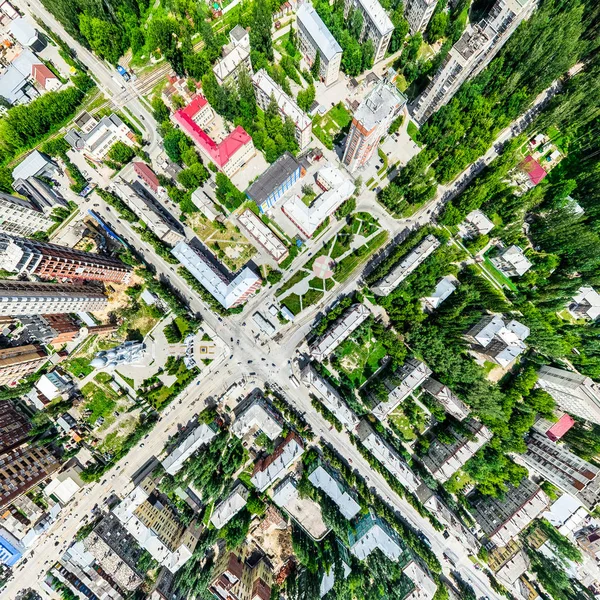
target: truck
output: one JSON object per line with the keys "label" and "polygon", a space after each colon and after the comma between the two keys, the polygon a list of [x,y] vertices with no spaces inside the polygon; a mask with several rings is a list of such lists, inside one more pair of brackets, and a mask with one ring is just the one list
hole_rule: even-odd
{"label": "truck", "polygon": [[451,549],[447,548],[446,549],[443,554],[444,558],[447,560],[455,567],[459,561],[458,557]]}
{"label": "truck", "polygon": [[120,65],[117,65],[117,70],[120,75],[126,80],[124,81],[128,81],[130,80],[130,76],[126,69]]}

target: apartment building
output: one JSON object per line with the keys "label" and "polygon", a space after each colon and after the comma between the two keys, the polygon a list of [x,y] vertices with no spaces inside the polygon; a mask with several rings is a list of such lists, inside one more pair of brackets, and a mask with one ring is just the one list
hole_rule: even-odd
{"label": "apartment building", "polygon": [[68,314],[64,314],[52,315],[49,314],[45,315],[35,315],[23,316],[19,318],[21,324],[27,332],[30,337],[36,340],[47,344],[60,345],[72,341],[80,335],[85,335],[82,327],[73,317]]}
{"label": "apartment building", "polygon": [[171,118],[192,139],[203,156],[207,164],[212,163],[222,172],[230,178],[243,167],[255,156],[256,152],[251,136],[241,126],[237,126],[219,142],[212,139],[203,129],[215,118],[212,109],[204,97],[196,95],[190,104],[174,113]]}
{"label": "apartment building", "polygon": [[261,279],[247,266],[231,281],[220,272],[216,268],[209,259],[183,241],[180,241],[171,252],[180,262],[197,280],[224,308],[229,309],[244,303],[261,286]]}
{"label": "apartment building", "polygon": [[251,76],[253,72],[250,56],[250,41],[248,31],[239,25],[236,25],[231,31],[229,35],[230,43],[223,47],[223,57],[213,66],[213,71],[220,86],[230,82],[237,82],[241,70],[244,70]]}
{"label": "apartment building", "polygon": [[34,206],[44,212],[47,216],[51,214],[55,208],[63,207],[64,209],[69,205],[56,187],[52,187],[45,182],[35,177],[29,177],[25,179],[18,179],[13,182],[13,189],[18,193],[24,196],[32,202]]}
{"label": "apartment building", "polygon": [[[347,138],[342,161],[352,173],[364,166],[371,158],[376,151],[383,136],[387,134],[390,125],[406,105],[407,97],[399,91],[393,82],[395,73],[391,68],[387,76],[378,83],[365,97],[354,114],[352,122]],[[379,6],[378,0],[367,0],[368,2],[373,1]],[[349,4],[355,0],[348,0]]]}
{"label": "apartment building", "polygon": [[255,465],[251,481],[260,492],[264,491],[271,485],[283,477],[292,463],[304,453],[304,447],[302,439],[296,434],[291,432],[283,442],[277,447],[273,453],[258,461]]}
{"label": "apartment building", "polygon": [[394,26],[386,12],[381,5],[378,0],[345,0],[344,5],[344,14],[347,19],[350,12],[354,10],[360,11],[363,16],[363,28],[359,38],[359,42],[364,42],[366,40],[371,40],[375,51],[374,62],[377,63],[384,58],[394,29]]}
{"label": "apartment building", "polygon": [[46,231],[56,223],[30,202],[26,200],[0,192],[0,232],[22,236],[29,236],[38,231]]}
{"label": "apartment building", "polygon": [[349,532],[349,540],[350,552],[360,560],[365,560],[375,549],[379,549],[388,559],[399,564],[401,568],[407,565],[412,558],[411,552],[396,532],[387,522],[369,512],[357,522]]}
{"label": "apartment building", "polygon": [[312,121],[300,108],[267,73],[264,69],[260,69],[252,78],[255,93],[258,106],[265,112],[268,108],[273,97],[278,108],[280,117],[283,122],[287,117],[294,123],[295,129],[295,137],[301,151],[310,144],[312,129]]}
{"label": "apartment building", "polygon": [[236,485],[228,497],[216,506],[211,516],[210,522],[218,529],[220,529],[230,521],[239,511],[243,509],[247,502],[249,494],[248,490],[241,484]]}
{"label": "apartment building", "polygon": [[411,358],[390,377],[387,378],[382,382],[388,391],[388,400],[384,402],[379,402],[372,410],[373,414],[380,420],[384,419],[403,401],[411,394],[417,391],[432,373],[431,369],[424,363],[416,359]]}
{"label": "apartment building", "polygon": [[459,234],[464,238],[473,238],[482,235],[487,235],[495,226],[493,222],[480,210],[474,210],[469,213],[459,227]]}
{"label": "apartment building", "polygon": [[531,268],[532,264],[527,258],[521,248],[515,245],[513,245],[502,250],[499,255],[492,258],[491,259],[492,264],[502,273],[509,278],[522,276]]}
{"label": "apartment building", "polygon": [[30,374],[35,372],[48,361],[48,357],[43,349],[30,344],[22,346],[5,348],[0,350],[0,385],[6,385],[13,386],[17,384],[25,377]]}
{"label": "apartment building", "polygon": [[269,600],[271,596],[271,587],[274,581],[273,567],[267,558],[260,551],[250,553],[246,552],[239,554],[231,552],[222,552],[214,563],[213,578],[209,586],[209,590],[218,600]]}
{"label": "apartment building", "polygon": [[114,258],[93,253],[76,250],[67,247],[0,233],[0,268],[13,273],[20,274],[34,275],[40,278],[57,279],[62,281],[75,280],[83,280],[102,281],[118,283],[128,283],[132,267]]}
{"label": "apartment building", "polygon": [[373,293],[379,296],[388,296],[391,292],[397,288],[400,283],[414,271],[440,246],[440,242],[432,235],[428,235],[385,276],[375,284],[372,288]]}
{"label": "apartment building", "polygon": [[518,455],[517,460],[524,463],[527,467],[568,494],[577,499],[590,510],[594,509],[600,499],[600,469],[569,451],[565,445],[553,441],[546,436],[536,431],[531,431],[526,439],[527,451],[524,455]]}
{"label": "apartment building", "polygon": [[554,399],[559,407],[565,411],[581,418],[600,425],[600,385],[588,377],[575,372],[548,366],[542,366],[538,372],[537,386],[547,391]]}
{"label": "apartment building", "polygon": [[472,419],[462,422],[460,429],[453,427],[446,428],[445,433],[453,438],[451,444],[434,437],[431,441],[427,454],[422,459],[425,466],[437,480],[443,483],[466,464],[471,457],[492,438],[492,434],[483,424],[476,420]]}
{"label": "apartment building", "polygon": [[422,125],[438,109],[450,101],[463,83],[479,74],[496,55],[522,21],[528,18],[536,8],[537,0],[497,0],[484,21],[468,27],[450,51],[447,57],[427,87],[417,100],[413,109],[413,118]]}
{"label": "apartment building", "polygon": [[47,446],[29,446],[25,444],[21,444],[0,455],[0,510],[4,509],[12,502],[35,486],[49,477],[60,468],[60,463]]}
{"label": "apartment building", "polygon": [[470,413],[470,409],[446,386],[430,377],[422,385],[423,389],[442,405],[445,411],[460,421],[466,418]]}
{"label": "apartment building", "polygon": [[241,403],[235,410],[235,420],[231,427],[231,432],[239,438],[243,438],[249,434],[263,433],[271,440],[276,440],[283,430],[281,418],[277,414],[265,400],[261,396],[256,397],[251,395],[246,401]]}
{"label": "apartment building", "polygon": [[287,247],[271,228],[266,225],[252,210],[248,209],[238,216],[238,221],[251,238],[255,240],[257,244],[279,264],[289,256],[289,252]]}
{"label": "apartment building", "polygon": [[31,426],[28,418],[14,407],[10,400],[0,402],[0,454],[8,451],[19,445],[27,439]]}
{"label": "apartment building", "polygon": [[338,81],[342,53],[342,49],[325,25],[312,5],[307,2],[300,6],[296,15],[296,21],[298,45],[306,63],[312,68],[318,53],[320,62],[319,77],[327,87]]}
{"label": "apartment building", "polygon": [[186,461],[199,449],[204,446],[209,444],[218,432],[217,426],[213,423],[208,424],[202,423],[187,433],[183,439],[161,462],[162,466],[168,474],[175,475],[183,466]]}
{"label": "apartment building", "polygon": [[409,24],[411,36],[419,32],[424,32],[435,10],[437,4],[437,0],[407,0],[404,9],[404,16]]}
{"label": "apartment building", "polygon": [[328,356],[360,326],[365,320],[371,316],[371,312],[364,304],[356,303],[343,313],[343,315],[317,340],[311,345],[310,350],[311,355],[317,360],[322,361]]}
{"label": "apartment building", "polygon": [[577,319],[596,320],[600,315],[600,294],[590,286],[584,286],[579,289],[577,294],[573,298],[568,307],[569,312]]}
{"label": "apartment building", "polygon": [[70,284],[5,280],[0,280],[0,317],[22,315],[49,314],[94,311],[103,310],[108,305],[108,300],[102,288],[92,285]]}
{"label": "apartment building", "polygon": [[360,512],[361,508],[352,495],[340,476],[334,470],[327,468],[322,464],[318,463],[311,472],[308,478],[313,485],[324,492],[338,507],[342,515],[347,519],[352,519]]}
{"label": "apartment building", "polygon": [[80,132],[74,129],[69,130],[65,136],[65,140],[70,144],[73,149],[84,152],[93,159],[100,161],[104,159],[113,145],[119,141],[133,148],[137,145],[134,134],[129,128],[115,113],[105,117],[103,117],[88,133]]}
{"label": "apartment building", "polygon": [[508,484],[508,489],[502,498],[496,498],[491,496],[477,495],[471,499],[471,511],[475,520],[489,540],[498,546],[505,546],[524,529],[548,507],[548,499],[540,487],[525,477],[518,487]]}

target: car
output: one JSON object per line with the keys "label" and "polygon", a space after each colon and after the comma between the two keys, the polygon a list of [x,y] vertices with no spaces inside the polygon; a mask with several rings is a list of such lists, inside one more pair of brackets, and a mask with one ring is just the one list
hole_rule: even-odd
{"label": "car", "polygon": [[234,354],[230,355],[229,360],[232,360],[233,359],[233,355]]}
{"label": "car", "polygon": [[140,448],[143,448],[145,445],[146,444],[142,442],[140,445]]}
{"label": "car", "polygon": [[251,360],[246,361],[249,363],[247,364],[250,364],[254,362]]}

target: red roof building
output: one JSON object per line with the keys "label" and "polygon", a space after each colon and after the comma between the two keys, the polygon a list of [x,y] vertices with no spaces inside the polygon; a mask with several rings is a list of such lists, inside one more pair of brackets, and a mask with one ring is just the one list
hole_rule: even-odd
{"label": "red roof building", "polygon": [[207,159],[215,164],[217,168],[229,176],[233,175],[251,159],[255,153],[252,137],[240,126],[236,127],[231,133],[220,142],[215,142],[198,123],[198,117],[201,112],[208,104],[204,97],[196,95],[190,104],[174,113],[173,118],[192,139]]}
{"label": "red roof building", "polygon": [[142,162],[137,161],[133,163],[133,168],[136,173],[152,191],[157,192],[158,188],[160,184],[157,177],[150,167],[146,164]]}
{"label": "red roof building", "polygon": [[560,419],[549,428],[546,432],[547,437],[551,440],[555,442],[561,439],[571,428],[575,422],[573,418],[569,415],[565,413]]}
{"label": "red roof building", "polygon": [[520,164],[521,169],[528,177],[532,185],[535,186],[537,185],[546,177],[547,173],[539,163],[529,154]]}
{"label": "red roof building", "polygon": [[51,90],[60,87],[61,83],[54,73],[44,64],[34,64],[32,67],[32,77],[44,90]]}

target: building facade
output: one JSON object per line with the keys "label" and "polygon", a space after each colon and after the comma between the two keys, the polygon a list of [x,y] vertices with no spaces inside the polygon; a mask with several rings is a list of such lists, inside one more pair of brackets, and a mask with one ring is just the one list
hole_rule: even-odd
{"label": "building facade", "polygon": [[354,172],[365,165],[375,153],[381,139],[387,132],[391,123],[406,105],[407,99],[394,85],[392,79],[395,74],[393,70],[387,77],[380,81],[364,99],[354,114],[351,126],[347,138],[342,161],[350,172]]}
{"label": "building facade", "polygon": [[274,578],[272,566],[266,557],[257,553],[247,556],[241,554],[237,555],[232,552],[222,552],[215,562],[212,581],[209,586],[209,590],[218,600],[269,600],[271,596],[271,587]]}
{"label": "building facade", "polygon": [[93,253],[76,250],[67,247],[9,235],[0,235],[0,268],[15,273],[33,275],[41,278],[56,279],[63,281],[74,280],[87,280],[120,283],[128,283],[132,268],[117,259]]}
{"label": "building facade", "polygon": [[0,232],[25,236],[29,236],[38,231],[47,231],[55,222],[40,211],[36,207],[26,200],[0,192]]}
{"label": "building facade", "polygon": [[409,24],[411,36],[419,32],[424,32],[435,10],[437,4],[437,0],[408,0],[405,5],[404,10],[404,15]]}
{"label": "building facade", "polygon": [[342,48],[334,38],[310,3],[305,3],[300,6],[296,15],[296,20],[298,43],[299,48],[307,64],[312,67],[318,53],[320,62],[319,77],[327,87],[338,81],[342,53]]}
{"label": "building facade", "polygon": [[284,121],[287,117],[294,123],[295,131],[295,137],[301,151],[308,146],[311,140],[312,126],[312,121],[300,108],[292,98],[286,94],[283,90],[267,73],[264,69],[260,69],[252,78],[258,106],[265,112],[268,108],[273,97],[278,107],[280,118]]}
{"label": "building facade", "polygon": [[29,177],[25,179],[18,179],[13,182],[13,187],[16,192],[21,194],[27,198],[37,207],[48,216],[55,208],[68,206],[67,202],[55,187],[51,187],[45,182],[35,177]]}
{"label": "building facade", "polygon": [[47,362],[48,358],[46,354],[42,349],[30,344],[30,345],[8,348],[0,350],[0,385],[15,385],[26,376],[38,370],[41,366]]}
{"label": "building facade", "polygon": [[240,71],[244,70],[251,76],[253,72],[250,56],[250,41],[248,31],[239,25],[236,25],[229,33],[230,43],[223,48],[223,57],[213,66],[213,71],[219,85],[223,85],[229,82],[237,82]]}
{"label": "building facade", "polygon": [[27,439],[31,426],[28,419],[19,411],[14,407],[10,400],[0,402],[0,454],[6,452],[19,445]]}
{"label": "building facade", "polygon": [[543,365],[539,370],[537,385],[548,392],[554,399],[559,407],[565,411],[581,418],[600,425],[600,385],[587,377],[578,373]]}
{"label": "building facade", "polygon": [[50,314],[103,310],[109,303],[103,290],[97,286],[90,285],[16,281],[12,280],[0,280],[0,317],[4,316]]}
{"label": "building facade", "polygon": [[50,476],[61,467],[58,460],[46,446],[30,446],[23,444],[6,452],[0,456],[0,510],[5,508],[13,501]]}
{"label": "building facade", "polygon": [[413,118],[421,125],[442,106],[448,103],[464,82],[474,77],[482,71],[496,55],[522,21],[530,17],[536,6],[536,0],[497,0],[484,21],[468,28],[454,46],[428,86],[416,101],[413,111]]}
{"label": "building facade", "polygon": [[546,436],[533,430],[526,439],[527,453],[518,456],[518,460],[522,461],[526,466],[568,494],[578,499],[590,510],[594,508],[600,499],[600,469],[569,451],[566,446],[553,441]]}
{"label": "building facade", "polygon": [[352,10],[359,10],[363,16],[363,28],[359,38],[360,44],[366,40],[371,40],[375,49],[374,62],[375,64],[384,58],[390,40],[394,29],[394,26],[386,12],[377,0],[345,0],[344,5],[344,15],[347,18]]}

